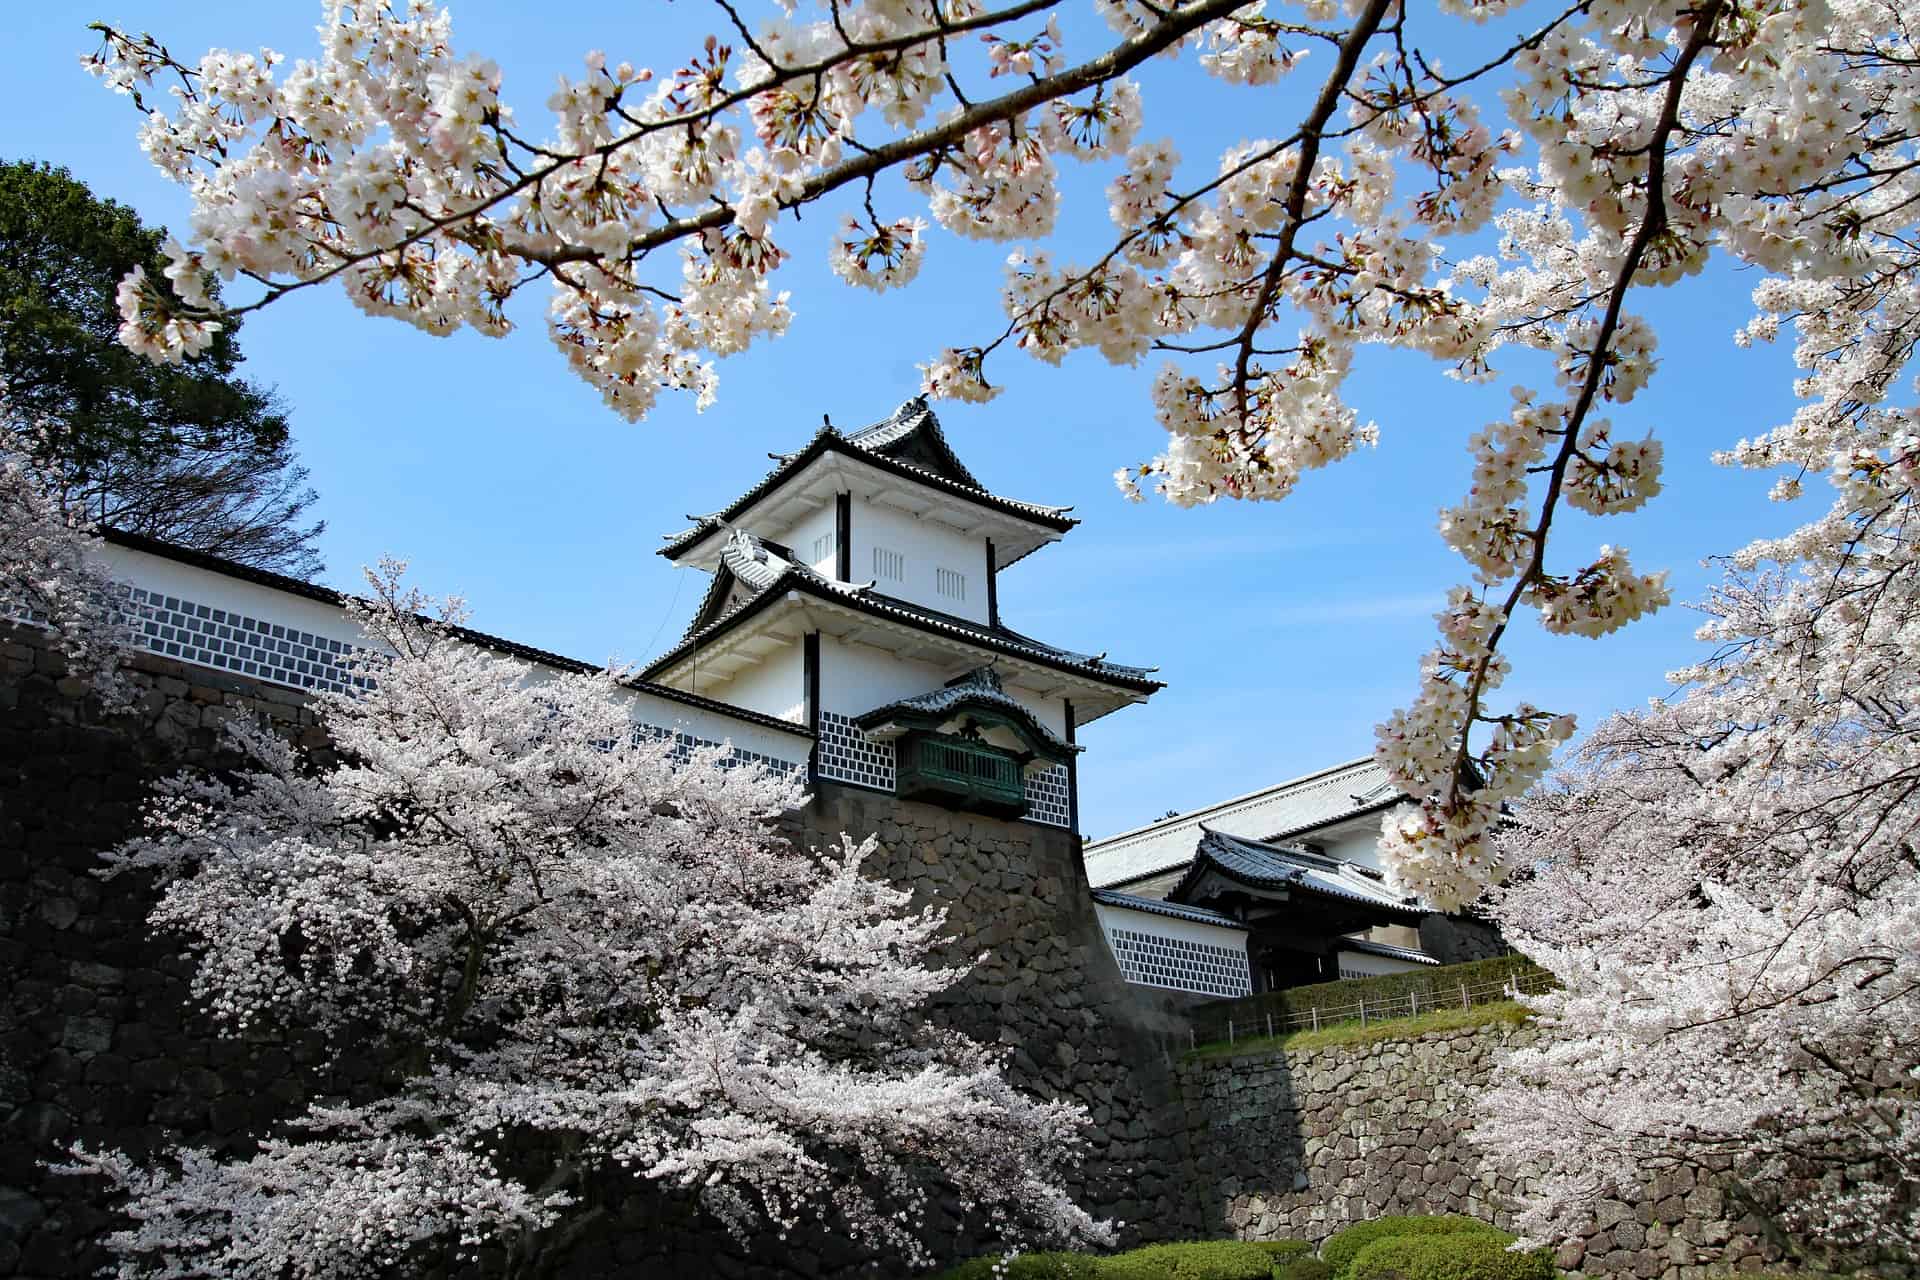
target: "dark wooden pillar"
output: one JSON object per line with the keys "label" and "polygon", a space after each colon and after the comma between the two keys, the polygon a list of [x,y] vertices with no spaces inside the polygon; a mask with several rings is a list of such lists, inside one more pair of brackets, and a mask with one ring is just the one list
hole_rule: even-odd
{"label": "dark wooden pillar", "polygon": [[[1080,836],[1077,776],[1078,753],[1069,753],[1067,764],[1069,801],[1069,816],[1070,826],[1077,840]],[[1070,746],[1075,743],[1074,709],[1071,701],[1063,698],[1065,731],[1065,740]]]}
{"label": "dark wooden pillar", "polygon": [[836,577],[843,582],[852,581],[851,510],[851,495],[843,492],[836,496]]}
{"label": "dark wooden pillar", "polygon": [[808,632],[803,639],[803,670],[805,717],[807,727],[814,736],[808,762],[808,781],[810,786],[819,782],[819,737],[821,718],[820,689],[820,649],[818,632]]}
{"label": "dark wooden pillar", "polygon": [[989,539],[985,542],[986,554],[986,586],[989,617],[989,624],[997,627],[1000,621],[997,604],[997,576],[995,568],[995,550],[993,541]]}

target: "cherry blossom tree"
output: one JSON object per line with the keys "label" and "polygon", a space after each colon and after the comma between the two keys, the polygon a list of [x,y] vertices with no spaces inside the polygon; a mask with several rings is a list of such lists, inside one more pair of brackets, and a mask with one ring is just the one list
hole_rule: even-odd
{"label": "cherry blossom tree", "polygon": [[[1628,513],[1659,493],[1662,449],[1646,423],[1613,421],[1655,372],[1655,334],[1627,305],[1635,287],[1679,283],[1718,251],[1765,274],[1748,340],[1797,325],[1805,407],[1790,425],[1740,445],[1738,461],[1804,473],[1885,453],[1862,417],[1889,392],[1914,343],[1919,58],[1896,0],[1587,0],[1528,7],[1511,0],[1453,0],[1415,12],[1391,0],[1091,0],[1109,35],[1070,50],[1058,0],[791,0],[764,17],[715,0],[715,35],[652,70],[595,53],[547,99],[545,124],[515,113],[493,62],[458,50],[444,10],[327,0],[317,54],[287,67],[270,51],[179,60],[154,38],[108,27],[90,65],[145,112],[143,147],[194,199],[191,239],[170,247],[175,300],[136,273],[123,285],[124,341],[163,360],[198,350],[222,321],[198,285],[204,270],[258,282],[244,312],[332,281],[364,309],[434,331],[508,332],[507,300],[531,284],[549,288],[548,333],[574,371],[626,417],[641,418],[665,389],[714,398],[710,357],[737,352],[788,327],[790,298],[774,288],[789,224],[823,201],[842,219],[830,259],[848,283],[878,290],[910,284],[929,250],[926,216],[952,235],[1020,242],[1007,261],[1004,328],[934,354],[922,368],[935,395],[990,399],[989,362],[1010,347],[1051,363],[1087,346],[1122,364],[1164,353],[1152,407],[1169,434],[1165,453],[1119,475],[1181,504],[1284,497],[1304,475],[1376,440],[1342,395],[1357,348],[1376,343],[1427,352],[1458,378],[1492,379],[1504,348],[1544,352],[1558,371],[1553,392],[1515,388],[1512,414],[1472,432],[1473,484],[1442,511],[1441,531],[1472,572],[1447,598],[1414,701],[1380,726],[1377,756],[1418,807],[1388,823],[1384,842],[1402,880],[1442,907],[1470,899],[1506,872],[1484,835],[1493,816],[1540,777],[1574,723],[1548,709],[1492,701],[1508,669],[1500,640],[1524,610],[1552,633],[1601,636],[1667,602],[1664,574],[1637,569],[1623,548],[1548,550],[1557,512]],[[1136,68],[1160,55],[1192,57],[1205,74],[1258,91],[1305,73],[1319,86],[1294,124],[1195,167],[1150,131]],[[1056,222],[1060,162],[1107,163],[1114,235],[1063,259],[1044,246]],[[1453,73],[1426,50],[1478,23],[1480,49]]]}
{"label": "cherry blossom tree", "polygon": [[356,659],[368,690],[317,696],[338,764],[309,758],[258,725],[233,726],[250,766],[232,781],[184,775],[166,788],[144,834],[110,855],[114,870],[155,872],[165,887],[150,922],[185,938],[197,960],[192,989],[225,1035],[292,1027],[322,1034],[331,1054],[384,1063],[392,1086],[359,1101],[319,1101],[244,1158],[188,1149],[146,1168],[119,1154],[81,1151],[74,1169],[104,1175],[123,1194],[133,1226],[109,1238],[124,1277],[421,1274],[489,1247],[512,1275],[540,1274],[626,1195],[688,1198],[738,1233],[822,1218],[912,1264],[924,1264],[931,1195],[960,1204],[975,1226],[1010,1239],[1111,1240],[1111,1229],[1073,1206],[1061,1178],[1084,1151],[1082,1108],[1024,1097],[1000,1075],[1000,1052],[925,1020],[926,1002],[967,972],[933,962],[944,913],[908,909],[908,894],[862,873],[872,842],[811,852],[788,845],[770,824],[802,799],[793,780],[710,749],[676,762],[674,741],[636,730],[619,675],[545,675],[476,648],[431,622],[388,564],[356,617],[373,645]]}
{"label": "cherry blossom tree", "polygon": [[114,586],[92,548],[92,527],[61,497],[63,485],[37,457],[35,427],[12,408],[0,378],[0,620],[47,626],[74,670],[87,673],[95,692],[110,706],[121,706],[132,691],[118,665],[129,638],[123,615],[113,607]]}
{"label": "cherry blossom tree", "polygon": [[1495,1152],[1544,1171],[1522,1225],[1537,1239],[1578,1235],[1604,1197],[1634,1199],[1648,1183],[1685,1169],[1730,1189],[1734,1210],[1767,1214],[1809,1261],[1827,1270],[1920,1253],[1920,656],[1920,597],[1912,499],[1920,442],[1908,426],[1886,467],[1864,456],[1850,496],[1875,515],[1852,522],[1850,550],[1820,552],[1804,573],[1736,573],[1710,603],[1704,635],[1720,645],[1713,659],[1679,673],[1685,694],[1599,725],[1558,782],[1516,806],[1515,825],[1499,838],[1506,857],[1538,868],[1500,893],[1493,912],[1512,941],[1555,973],[1561,989],[1533,1000],[1550,1035],[1506,1060],[1475,1136]]}

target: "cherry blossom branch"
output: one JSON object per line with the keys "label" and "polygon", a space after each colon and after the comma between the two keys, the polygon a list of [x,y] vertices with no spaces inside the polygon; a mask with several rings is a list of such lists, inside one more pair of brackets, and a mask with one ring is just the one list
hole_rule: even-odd
{"label": "cherry blossom branch", "polygon": [[[1534,527],[1525,534],[1532,552],[1510,589],[1487,639],[1485,654],[1475,663],[1467,679],[1466,722],[1482,722],[1481,701],[1488,675],[1514,610],[1543,577],[1547,538],[1571,461],[1606,371],[1606,357],[1620,321],[1626,295],[1651,243],[1667,226],[1664,181],[1667,142],[1679,124],[1679,111],[1689,72],[1700,53],[1708,46],[1725,0],[1708,0],[1694,11],[1693,31],[1673,64],[1660,114],[1647,145],[1648,167],[1646,207],[1639,227],[1628,245],[1608,297],[1599,328],[1587,355],[1587,374],[1566,417],[1560,444],[1547,473],[1547,483]],[[1462,731],[1445,803],[1450,809],[1460,805],[1462,791],[1475,785],[1469,734]]]}

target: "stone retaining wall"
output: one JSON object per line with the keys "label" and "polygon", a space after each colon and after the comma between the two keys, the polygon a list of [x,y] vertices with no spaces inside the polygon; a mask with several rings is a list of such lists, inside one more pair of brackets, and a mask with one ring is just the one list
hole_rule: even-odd
{"label": "stone retaining wall", "polygon": [[[298,692],[142,654],[130,663],[140,694],[131,713],[108,718],[35,630],[0,627],[0,992],[0,1276],[90,1276],[108,1259],[96,1241],[117,1222],[96,1184],[48,1170],[74,1140],[141,1156],[183,1143],[236,1154],[315,1094],[352,1096],[377,1086],[377,1064],[349,1061],[338,1076],[323,1074],[317,1042],[219,1039],[191,1006],[188,966],[175,940],[152,935],[145,922],[155,894],[142,876],[98,880],[98,854],[133,835],[152,783],[185,767],[216,769],[236,763],[221,752],[221,724],[231,716],[266,716],[304,746],[324,752],[326,738]],[[1197,1230],[1169,1062],[1155,1034],[1172,1016],[1160,1001],[1122,981],[1093,914],[1075,835],[1041,825],[976,818],[855,789],[822,784],[812,804],[789,821],[790,836],[824,846],[844,830],[882,842],[870,869],[913,885],[917,900],[946,906],[956,962],[990,951],[990,959],[941,1001],[933,1016],[1009,1049],[1009,1078],[1035,1094],[1081,1100],[1094,1119],[1093,1151],[1079,1199],[1096,1212],[1128,1221],[1130,1239]],[[900,1268],[827,1233],[798,1233],[785,1241],[735,1242],[682,1216],[685,1207],[633,1201],[617,1226],[582,1245],[568,1270],[579,1276],[899,1276]]]}
{"label": "stone retaining wall", "polygon": [[[1524,1180],[1491,1166],[1465,1139],[1475,1100],[1487,1085],[1500,1051],[1529,1040],[1534,1031],[1504,1023],[1401,1040],[1185,1062],[1176,1071],[1186,1111],[1207,1230],[1253,1240],[1292,1238],[1319,1242],[1348,1224],[1388,1214],[1463,1213],[1507,1227]],[[1683,1173],[1655,1188],[1657,1195],[1635,1205],[1612,1201],[1584,1242],[1560,1249],[1557,1265],[1580,1275],[1638,1276],[1642,1280],[1698,1280],[1733,1269],[1756,1269],[1779,1259],[1753,1219],[1730,1220],[1721,1190]]]}
{"label": "stone retaining wall", "polygon": [[325,743],[300,694],[146,655],[133,658],[131,676],[142,691],[130,713],[108,720],[36,633],[0,625],[0,974],[0,1275],[89,1276],[108,1259],[94,1241],[114,1222],[95,1183],[48,1170],[74,1140],[144,1154],[182,1140],[224,1152],[244,1149],[251,1135],[311,1093],[351,1094],[372,1077],[368,1064],[350,1064],[341,1078],[319,1072],[319,1044],[218,1040],[190,1010],[186,964],[170,941],[153,937],[144,922],[154,897],[141,876],[99,881],[99,853],[133,834],[151,783],[187,765],[221,766],[221,723],[233,715],[263,715],[309,746]]}

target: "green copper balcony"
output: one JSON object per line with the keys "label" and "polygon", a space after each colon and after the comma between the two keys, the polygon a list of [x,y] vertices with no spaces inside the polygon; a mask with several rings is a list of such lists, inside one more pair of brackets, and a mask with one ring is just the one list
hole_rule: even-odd
{"label": "green copper balcony", "polygon": [[902,799],[922,799],[956,808],[1004,817],[1021,817],[1028,809],[1021,762],[1013,754],[982,742],[924,731],[905,734],[897,743],[896,792]]}

